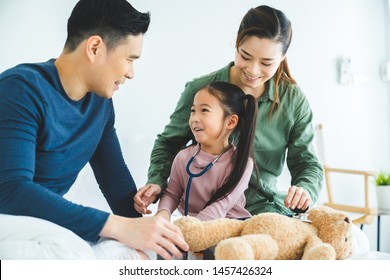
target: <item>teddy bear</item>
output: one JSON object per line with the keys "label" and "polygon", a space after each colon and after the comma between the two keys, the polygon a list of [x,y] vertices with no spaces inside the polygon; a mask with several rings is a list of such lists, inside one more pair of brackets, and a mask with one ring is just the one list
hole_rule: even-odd
{"label": "teddy bear", "polygon": [[215,259],[222,260],[275,260],[295,260],[299,259],[310,260],[331,260],[348,258],[352,253],[352,228],[349,217],[343,212],[324,206],[317,206],[307,211],[307,221],[276,213],[261,213],[243,221],[234,219],[224,218],[208,221],[201,221],[197,218],[188,216],[182,217],[174,222],[181,230],[185,239],[189,246],[191,252],[199,252],[216,245],[215,250]]}

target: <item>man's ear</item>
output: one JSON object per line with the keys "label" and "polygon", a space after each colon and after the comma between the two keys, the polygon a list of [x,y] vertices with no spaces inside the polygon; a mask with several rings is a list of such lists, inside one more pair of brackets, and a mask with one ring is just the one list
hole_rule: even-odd
{"label": "man's ear", "polygon": [[227,128],[230,129],[234,129],[238,123],[238,119],[239,119],[237,115],[235,114],[234,114],[230,116],[228,121]]}
{"label": "man's ear", "polygon": [[105,51],[105,46],[103,40],[100,36],[96,35],[93,35],[88,38],[86,42],[85,49],[88,59],[93,63],[100,54],[104,51]]}

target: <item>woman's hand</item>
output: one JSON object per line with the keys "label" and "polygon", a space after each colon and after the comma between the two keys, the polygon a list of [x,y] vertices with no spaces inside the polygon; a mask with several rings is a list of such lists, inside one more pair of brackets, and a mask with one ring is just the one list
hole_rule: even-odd
{"label": "woman's hand", "polygon": [[152,211],[148,209],[148,206],[156,200],[161,191],[161,187],[159,185],[155,184],[148,184],[141,188],[140,188],[134,197],[134,206],[137,211],[142,214],[150,214],[153,212]]}
{"label": "woman's hand", "polygon": [[297,208],[299,209],[303,209],[304,210],[308,208],[311,202],[311,199],[309,195],[304,189],[304,188],[296,186],[291,186],[288,191],[287,195],[284,201],[285,206],[293,210]]}

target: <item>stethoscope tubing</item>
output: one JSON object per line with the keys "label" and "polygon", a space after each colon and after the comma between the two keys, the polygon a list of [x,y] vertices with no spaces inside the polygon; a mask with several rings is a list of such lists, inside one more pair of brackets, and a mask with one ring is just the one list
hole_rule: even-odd
{"label": "stethoscope tubing", "polygon": [[[201,172],[197,173],[192,173],[190,169],[190,167],[193,161],[200,150],[200,148],[196,151],[192,157],[191,157],[186,166],[186,171],[189,176],[189,178],[187,184],[185,197],[184,206],[184,216],[188,216],[188,207],[189,197],[191,185],[193,178],[199,177],[205,174],[213,165],[223,154],[229,147],[230,149],[230,144],[222,153],[211,162],[207,165],[204,168]],[[183,259],[186,260],[188,259],[188,254],[186,251],[183,255]]]}
{"label": "stethoscope tubing", "polygon": [[186,171],[189,176],[189,178],[187,184],[185,198],[184,216],[187,216],[188,214],[188,206],[189,196],[192,180],[193,178],[202,176],[204,174],[212,167],[213,163],[214,162],[210,162],[201,172],[197,173],[193,173],[190,171],[190,167],[196,155],[195,153],[195,155],[191,157],[186,166]]}

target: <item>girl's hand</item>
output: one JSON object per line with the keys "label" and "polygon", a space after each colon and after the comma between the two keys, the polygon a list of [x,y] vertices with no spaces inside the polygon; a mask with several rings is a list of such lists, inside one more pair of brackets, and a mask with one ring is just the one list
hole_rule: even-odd
{"label": "girl's hand", "polygon": [[304,209],[303,210],[308,208],[311,202],[311,199],[309,195],[304,189],[304,188],[296,186],[291,186],[288,191],[287,195],[284,201],[285,206],[288,208],[292,209],[292,210],[296,208],[300,209]]}
{"label": "girl's hand", "polygon": [[171,217],[170,213],[168,211],[164,210],[160,210],[160,211],[156,213],[156,216],[159,216],[167,220],[168,221],[170,221]]}

